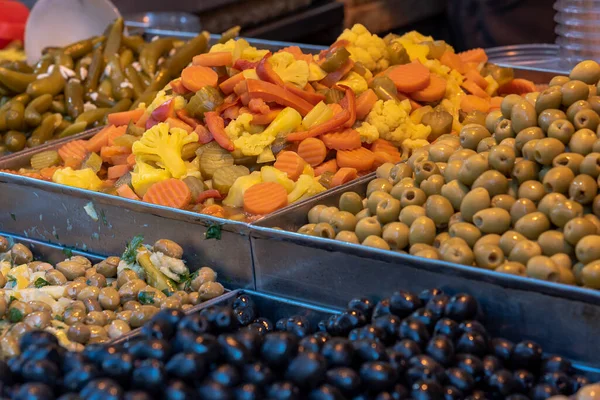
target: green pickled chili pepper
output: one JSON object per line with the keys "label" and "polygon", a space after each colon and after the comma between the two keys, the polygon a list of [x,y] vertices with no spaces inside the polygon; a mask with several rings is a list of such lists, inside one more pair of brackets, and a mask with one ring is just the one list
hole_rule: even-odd
{"label": "green pickled chili pepper", "polygon": [[6,131],[7,130],[6,111],[4,110],[0,110],[0,132]]}
{"label": "green pickled chili pepper", "polygon": [[64,53],[65,52],[62,49],[55,51],[54,54],[55,65],[60,66],[62,66],[72,70],[74,67],[74,62],[72,57]]}
{"label": "green pickled chili pepper", "polygon": [[28,94],[26,93],[22,93],[18,95],[17,95],[12,98],[12,101],[20,102],[21,103],[25,105],[26,105],[30,102],[31,98],[32,97]]}
{"label": "green pickled chili pepper", "polygon": [[142,36],[137,35],[139,36],[123,36],[122,40],[122,44],[133,51],[137,54],[139,54],[144,46],[146,45],[146,43]]}
{"label": "green pickled chili pepper", "polygon": [[30,66],[24,61],[13,61],[6,63],[4,66],[9,69],[15,71],[23,73],[33,73],[33,68]]}
{"label": "green pickled chili pepper", "polygon": [[41,114],[47,111],[50,107],[54,98],[49,94],[45,94],[34,99],[29,103],[25,109],[24,114],[25,123],[30,127],[35,127],[39,126],[42,121],[42,117]]}
{"label": "green pickled chili pepper", "polygon": [[105,34],[106,38],[106,42],[104,48],[104,59],[108,62],[109,57],[118,54],[122,39],[123,36],[124,24],[123,18],[119,17],[107,28],[107,32]]}
{"label": "green pickled chili pepper", "polygon": [[121,52],[120,57],[120,64],[122,69],[131,64],[134,60],[134,56],[133,51],[127,48]]}
{"label": "green pickled chili pepper", "polygon": [[240,26],[234,26],[222,33],[217,43],[223,44],[227,42],[232,39],[234,39],[239,36],[239,35],[241,28]]}
{"label": "green pickled chili pepper", "polygon": [[72,124],[72,123],[63,118],[61,122],[57,127],[55,130],[54,134],[55,138],[60,138],[60,135],[64,130],[69,128]]}
{"label": "green pickled chili pepper", "polygon": [[118,55],[115,54],[109,57],[107,65],[109,70],[109,74],[110,80],[112,87],[112,92],[115,98],[119,100],[133,97],[133,89],[131,83],[128,82],[125,76],[121,67],[120,60]]}
{"label": "green pickled chili pepper", "polygon": [[381,76],[373,79],[371,86],[374,91],[377,95],[379,99],[386,101],[387,100],[398,100],[398,92],[396,87],[393,81],[389,77],[385,76]]}
{"label": "green pickled chili pepper", "polygon": [[157,91],[161,90],[170,82],[170,77],[167,68],[161,68],[154,76],[152,80],[148,86],[147,85],[146,91]]}
{"label": "green pickled chili pepper", "polygon": [[36,80],[37,76],[31,73],[24,73],[16,71],[11,70],[0,66],[0,83],[10,90],[17,93],[22,93],[26,91],[29,84]]}
{"label": "green pickled chili pepper", "polygon": [[75,74],[74,78],[79,80],[81,82],[85,81],[84,77],[87,77],[87,65],[84,61],[84,58],[79,58],[75,64],[74,70]]}
{"label": "green pickled chili pepper", "polygon": [[98,87],[97,92],[111,98],[113,97],[112,86],[112,84],[110,80],[103,80]]}
{"label": "green pickled chili pepper", "polygon": [[85,92],[84,96],[86,100],[92,102],[96,106],[102,108],[110,108],[114,106],[116,102],[113,98],[109,97],[102,93],[96,92],[86,93]]}
{"label": "green pickled chili pepper", "polygon": [[62,115],[54,113],[56,114],[51,114],[44,118],[42,122],[33,132],[27,141],[27,142],[30,147],[34,147],[42,144],[52,139],[53,135],[55,131],[62,122]]}
{"label": "green pickled chili pepper", "polygon": [[50,107],[50,111],[53,113],[58,113],[64,115],[68,112],[67,111],[65,104],[63,100],[58,98],[55,98],[52,102]]}
{"label": "green pickled chili pepper", "polygon": [[4,144],[9,151],[14,152],[20,151],[24,149],[27,143],[26,135],[21,132],[12,130],[6,133],[3,140]]}
{"label": "green pickled chili pepper", "polygon": [[145,90],[145,86],[136,69],[131,64],[124,67],[124,72],[127,79],[131,84],[133,86],[134,98],[138,98],[142,95]]}
{"label": "green pickled chili pepper", "polygon": [[91,110],[85,111],[76,118],[75,123],[84,122],[86,123],[86,127],[88,127],[99,121],[102,121],[106,115],[110,110],[110,108],[97,108]]}
{"label": "green pickled chili pepper", "polygon": [[160,38],[148,44],[141,50],[139,57],[139,61],[142,68],[149,76],[154,76],[158,67],[158,59],[169,52],[173,47],[173,39],[169,38]]}
{"label": "green pickled chili pepper", "polygon": [[152,81],[152,77],[151,79],[146,73],[142,71],[138,71],[138,75],[140,76],[140,80],[141,79],[143,84],[146,88],[151,85]]}
{"label": "green pickled chili pepper", "polygon": [[410,59],[406,50],[403,45],[398,42],[394,41],[388,45],[388,52],[390,56],[390,65],[401,65],[410,63]]}
{"label": "green pickled chili pepper", "polygon": [[78,122],[70,124],[69,126],[57,134],[57,138],[62,138],[74,135],[78,133],[82,132],[86,129],[87,125],[87,122],[83,121],[82,122]]}
{"label": "green pickled chili pepper", "polygon": [[158,92],[159,91],[146,91],[134,102],[130,108],[130,110],[134,110],[134,109],[138,108],[139,104],[143,103],[147,105],[150,105],[156,96]]}
{"label": "green pickled chili pepper", "polygon": [[196,118],[203,118],[206,112],[214,111],[219,105],[223,103],[223,98],[219,90],[211,86],[206,86],[197,91],[193,97],[189,101],[185,108],[189,115]]}
{"label": "green pickled chili pepper", "polygon": [[208,44],[208,32],[203,32],[190,40],[182,46],[178,48],[174,55],[169,58],[166,64],[166,68],[167,68],[172,79],[179,76],[181,72],[192,60],[194,56],[206,52]]}
{"label": "green pickled chili pepper", "polygon": [[25,107],[23,103],[17,102],[13,102],[10,107],[6,112],[6,127],[10,130],[16,130],[21,131],[25,129],[25,124],[24,115]]}
{"label": "green pickled chili pepper", "polygon": [[105,35],[101,35],[92,38],[92,44],[94,49],[98,47],[100,47],[104,46],[106,40],[106,36]]}
{"label": "green pickled chili pepper", "polygon": [[64,95],[65,93],[65,101],[68,115],[74,119],[78,117],[84,110],[83,87],[80,81],[76,79],[70,79],[65,86]]}
{"label": "green pickled chili pepper", "polygon": [[33,69],[33,73],[37,75],[38,74],[46,73],[49,67],[53,64],[53,60],[51,56],[49,55],[43,55],[38,61],[35,65]]}
{"label": "green pickled chili pepper", "polygon": [[343,66],[348,60],[351,55],[345,47],[340,47],[332,52],[328,53],[324,61],[321,65],[322,69],[327,72],[333,72],[337,70]]}
{"label": "green pickled chili pepper", "polygon": [[68,56],[72,57],[72,59],[78,59],[84,56],[89,53],[93,50],[93,42],[91,38],[89,39],[85,39],[68,45],[63,48],[63,53]]}
{"label": "green pickled chili pepper", "polygon": [[8,97],[11,93],[10,91],[1,84],[0,85],[0,96],[4,97]]}
{"label": "green pickled chili pepper", "polygon": [[100,77],[105,67],[104,60],[102,52],[102,48],[97,48],[93,51],[92,60],[88,70],[88,74],[85,80],[84,85],[85,91],[90,92],[95,91],[98,87]]}
{"label": "green pickled chili pepper", "polygon": [[62,75],[58,66],[55,66],[52,71],[48,76],[38,79],[32,82],[28,85],[26,90],[28,94],[34,97],[38,97],[44,94],[50,94],[54,96],[62,92],[66,83],[66,82]]}

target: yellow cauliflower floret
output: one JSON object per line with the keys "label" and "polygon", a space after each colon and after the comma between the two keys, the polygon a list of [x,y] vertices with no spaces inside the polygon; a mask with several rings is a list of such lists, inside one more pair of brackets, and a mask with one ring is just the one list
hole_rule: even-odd
{"label": "yellow cauliflower floret", "polygon": [[337,40],[347,40],[350,44],[346,48],[354,61],[362,63],[364,67],[373,72],[379,72],[389,67],[389,53],[386,45],[382,38],[370,33],[362,24],[356,24],[350,29],[345,29]]}
{"label": "yellow cauliflower floret", "polygon": [[296,60],[292,54],[288,52],[279,52],[272,55],[268,60],[274,71],[283,81],[292,83],[303,89],[308,82],[310,73],[309,67],[306,61],[302,60]]}
{"label": "yellow cauliflower floret", "polygon": [[249,44],[246,40],[242,39],[231,39],[225,43],[221,44],[216,44],[212,46],[209,52],[231,52],[233,56],[233,62],[240,58],[254,62],[258,61],[264,57],[268,52],[268,50],[259,50]]}
{"label": "yellow cauliflower floret", "polygon": [[56,183],[79,188],[96,191],[100,189],[102,182],[91,168],[87,168],[79,170],[74,170],[70,167],[62,168],[55,171],[52,177],[52,181]]}
{"label": "yellow cauliflower floret", "polygon": [[309,76],[308,80],[311,82],[315,81],[319,81],[325,78],[327,74],[327,72],[322,69],[317,63],[313,62],[312,62],[308,64],[309,68]]}
{"label": "yellow cauliflower floret", "polygon": [[404,160],[408,159],[414,150],[425,146],[429,145],[429,141],[422,139],[417,139],[415,140],[411,139],[407,139],[402,143],[401,147],[402,151],[402,159]]}
{"label": "yellow cauliflower floret", "polygon": [[327,189],[319,183],[319,179],[307,174],[302,174],[295,183],[294,188],[288,195],[288,203],[292,203],[298,201],[311,197]]}
{"label": "yellow cauliflower floret", "polygon": [[154,184],[165,180],[171,178],[171,174],[167,171],[163,169],[154,167],[142,161],[137,161],[133,171],[131,173],[132,185],[137,195],[143,197],[147,190]]}
{"label": "yellow cauliflower floret", "polygon": [[368,89],[368,84],[366,80],[362,76],[355,72],[351,71],[342,80],[337,83],[340,85],[344,85],[349,87],[353,90],[356,95],[359,95],[364,92]]}
{"label": "yellow cauliflower floret", "polygon": [[231,140],[235,140],[242,136],[246,133],[251,134],[261,133],[264,129],[260,126],[251,124],[252,118],[252,114],[248,113],[241,113],[236,119],[231,121],[227,126],[225,130],[228,136]]}
{"label": "yellow cauliflower floret", "polygon": [[368,123],[364,122],[363,124],[359,123],[359,125],[355,127],[355,130],[359,132],[362,143],[371,143],[379,138],[379,132],[376,127]]}
{"label": "yellow cauliflower floret", "polygon": [[248,132],[244,132],[238,139],[234,140],[234,144],[235,148],[240,150],[245,156],[257,156],[261,154],[265,148],[271,145],[278,135],[285,135],[298,129],[302,122],[302,116],[293,108],[287,107],[279,113],[273,122],[261,133],[252,134]]}

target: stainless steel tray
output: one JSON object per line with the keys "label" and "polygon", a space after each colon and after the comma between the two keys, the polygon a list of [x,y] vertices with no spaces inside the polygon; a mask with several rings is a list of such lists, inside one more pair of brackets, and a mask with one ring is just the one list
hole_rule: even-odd
{"label": "stainless steel tray", "polygon": [[[342,306],[350,298],[357,295],[385,296],[401,288],[416,291],[437,286],[449,292],[463,291],[470,293],[480,300],[490,330],[497,335],[514,340],[531,339],[543,343],[546,351],[563,354],[582,363],[600,366],[598,358],[590,349],[600,345],[600,291],[547,282],[434,260],[429,260],[408,255],[294,233],[296,229],[307,222],[307,211],[316,204],[336,205],[343,192],[354,191],[364,195],[369,178],[365,177],[343,188],[339,188],[273,214],[258,222],[251,233],[256,290],[336,307]],[[569,346],[564,345],[567,337]]]}

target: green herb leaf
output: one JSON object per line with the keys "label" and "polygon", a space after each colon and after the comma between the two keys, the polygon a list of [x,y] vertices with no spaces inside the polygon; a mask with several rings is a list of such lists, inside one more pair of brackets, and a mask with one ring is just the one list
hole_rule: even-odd
{"label": "green herb leaf", "polygon": [[36,288],[40,288],[45,286],[49,286],[50,284],[50,283],[41,277],[39,277],[35,280],[34,285]]}
{"label": "green herb leaf", "polygon": [[63,248],[62,251],[62,252],[67,258],[71,258],[73,255],[73,251],[71,249],[67,248]]}
{"label": "green herb leaf", "polygon": [[150,304],[151,305],[155,303],[154,296],[156,295],[152,292],[147,292],[143,291],[138,294],[138,300],[141,304],[146,305]]}
{"label": "green herb leaf", "polygon": [[58,314],[54,316],[54,319],[60,321],[60,322],[64,322],[64,317],[62,315],[58,315]]}
{"label": "green herb leaf", "polygon": [[196,271],[190,274],[187,274],[184,279],[183,279],[179,282],[184,284],[184,289],[185,291],[189,291],[190,290],[192,281],[197,278],[199,271],[200,270],[196,270]]}
{"label": "green herb leaf", "polygon": [[23,315],[22,311],[21,311],[15,307],[9,309],[8,317],[10,321],[14,323],[19,322],[23,319]]}
{"label": "green herb leaf", "polygon": [[220,240],[221,238],[221,226],[217,224],[213,224],[208,227],[205,237],[207,239],[213,239]]}
{"label": "green herb leaf", "polygon": [[163,293],[168,297],[170,297],[172,293],[172,292],[165,288],[165,289],[162,290],[162,294]]}
{"label": "green herb leaf", "polygon": [[11,295],[9,298],[9,305],[12,301],[17,300],[18,300],[17,298]]}
{"label": "green herb leaf", "polygon": [[131,242],[129,242],[124,252],[121,257],[122,260],[129,264],[134,264],[136,261],[137,249],[141,246],[144,239],[142,235],[137,235],[132,238]]}

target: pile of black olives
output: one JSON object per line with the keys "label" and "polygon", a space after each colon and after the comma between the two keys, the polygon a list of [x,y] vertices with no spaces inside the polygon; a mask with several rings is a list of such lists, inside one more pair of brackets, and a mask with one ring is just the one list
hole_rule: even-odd
{"label": "pile of black olives", "polygon": [[143,327],[141,336],[121,344],[110,345],[90,344],[81,353],[65,351],[53,335],[42,331],[27,332],[20,342],[22,354],[5,363],[0,361],[1,395],[17,400],[136,399],[240,399],[382,400],[391,399],[485,399],[536,400],[558,395],[571,395],[590,382],[585,377],[573,375],[570,362],[562,357],[544,355],[540,346],[532,341],[513,343],[504,339],[491,337],[484,326],[476,320],[479,312],[477,301],[471,295],[461,294],[450,297],[436,288],[419,294],[401,291],[376,303],[366,298],[358,298],[350,301],[346,310],[312,327],[305,315],[297,315],[274,322],[259,316],[252,296],[243,293],[238,295],[231,306],[212,306],[189,316],[172,309],[161,310]]}

